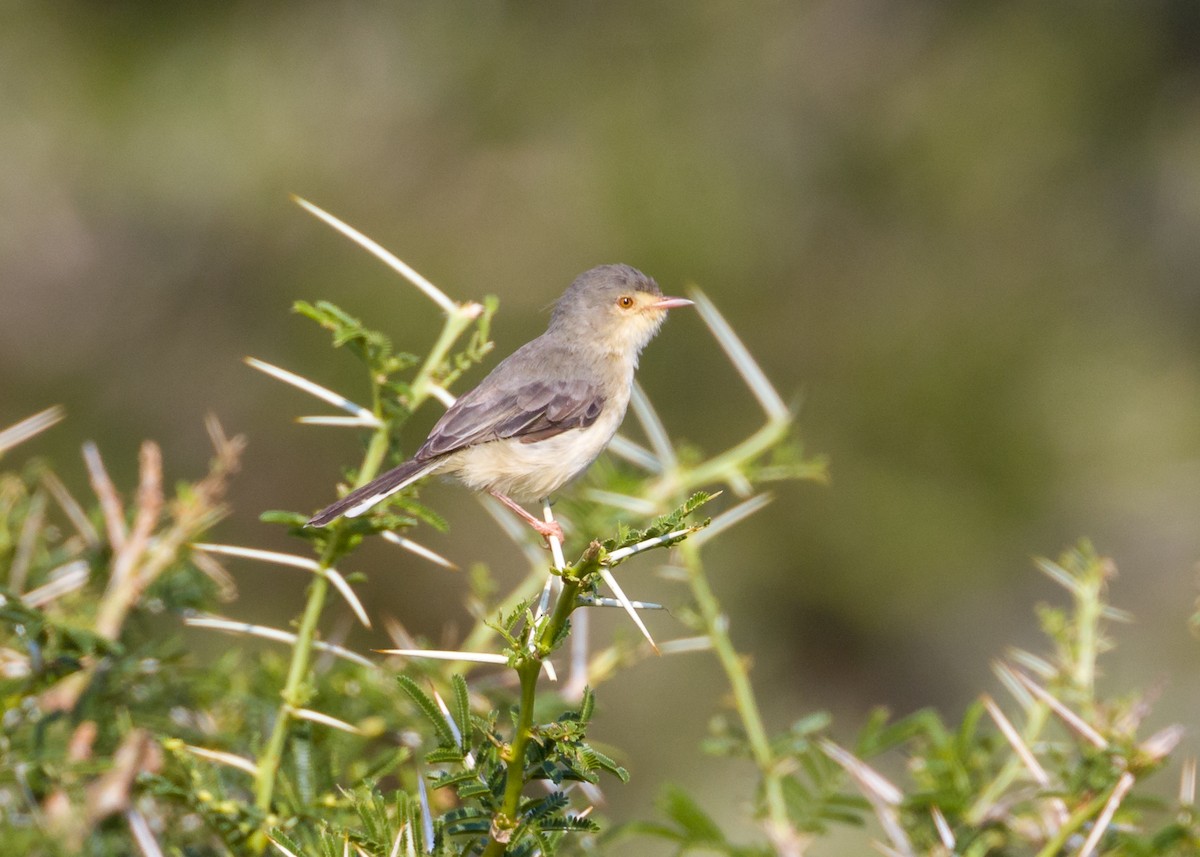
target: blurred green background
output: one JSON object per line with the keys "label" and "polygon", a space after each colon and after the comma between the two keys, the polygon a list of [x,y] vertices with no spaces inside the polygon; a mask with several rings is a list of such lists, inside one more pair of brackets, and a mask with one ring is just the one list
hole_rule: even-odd
{"label": "blurred green background", "polygon": [[[668,292],[700,284],[745,338],[798,413],[808,448],[831,456],[833,484],[782,486],[772,507],[710,548],[708,562],[775,729],[813,708],[833,708],[844,736],[878,703],[902,713],[931,704],[953,717],[982,689],[996,690],[987,661],[1009,644],[1038,645],[1032,602],[1058,595],[1029,562],[1087,535],[1121,567],[1113,597],[1137,615],[1104,681],[1160,689],[1158,721],[1193,720],[1200,693],[1196,646],[1185,625],[1194,600],[1200,474],[1200,8],[1193,2],[829,2],[264,4],[9,3],[0,8],[0,426],[60,402],[70,419],[26,448],[55,458],[70,484],[84,486],[78,444],[97,439],[116,477],[130,485],[139,440],[157,438],[174,477],[197,475],[209,455],[202,422],[209,410],[252,442],[219,540],[286,549],[285,536],[255,520],[263,508],[319,508],[359,443],[349,432],[294,425],[292,416],[321,411],[309,399],[244,367],[246,353],[289,367],[352,395],[365,389],[352,357],[328,350],[326,336],[288,311],[294,298],[333,300],[419,353],[438,330],[436,309],[382,266],[291,204],[289,192],[311,199],[390,248],[456,298],[502,297],[494,334],[501,355],[542,330],[546,306],[577,273],[599,262],[627,261],[654,275]],[[627,751],[634,782],[607,789],[614,817],[645,816],[662,781],[711,782],[705,803],[735,814],[749,781],[745,766],[702,758],[694,751],[725,688],[707,655],[644,662],[602,690],[599,734]],[[760,416],[694,315],[678,312],[645,356],[640,378],[674,432],[714,452],[754,428]],[[361,555],[371,606],[440,641],[463,627],[463,581],[378,544]],[[511,580],[524,562],[470,496],[455,487],[433,486],[422,495],[452,520],[452,534],[428,540],[464,565],[484,557]],[[234,616],[282,624],[302,606],[301,579],[245,565]],[[679,602],[684,593],[663,581],[630,579],[630,595]],[[662,640],[683,632],[669,617],[652,617]],[[413,443],[434,415],[413,424]]]}

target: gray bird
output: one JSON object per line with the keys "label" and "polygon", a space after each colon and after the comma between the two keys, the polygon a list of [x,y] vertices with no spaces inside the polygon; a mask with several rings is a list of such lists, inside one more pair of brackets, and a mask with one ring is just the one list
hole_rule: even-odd
{"label": "gray bird", "polygon": [[663,296],[655,281],[628,265],[604,265],[581,274],[556,302],[547,331],[503,360],[475,388],[458,399],[437,422],[415,456],[317,513],[308,524],[322,527],[342,515],[353,518],[422,477],[436,472],[453,476],[473,490],[487,491],[513,510],[542,536],[562,539],[561,526],[537,519],[516,502],[545,498],[582,473],[608,445],[625,415],[640,352],[657,333],[669,309],[692,304],[688,299]]}

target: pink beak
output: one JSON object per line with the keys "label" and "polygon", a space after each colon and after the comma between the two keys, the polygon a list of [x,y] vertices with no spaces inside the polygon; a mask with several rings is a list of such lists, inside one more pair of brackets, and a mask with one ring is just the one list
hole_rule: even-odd
{"label": "pink beak", "polygon": [[688,299],[676,297],[664,297],[649,305],[651,308],[664,310],[694,305],[694,302]]}

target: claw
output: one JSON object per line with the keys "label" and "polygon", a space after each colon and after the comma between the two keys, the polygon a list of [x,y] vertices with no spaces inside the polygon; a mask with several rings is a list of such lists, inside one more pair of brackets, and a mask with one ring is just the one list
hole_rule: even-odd
{"label": "claw", "polygon": [[549,547],[549,540],[553,538],[558,540],[560,545],[565,542],[563,528],[555,521],[546,522],[538,519],[509,497],[496,491],[489,491],[492,495],[513,511],[533,529],[546,540],[546,546]]}
{"label": "claw", "polygon": [[543,537],[547,542],[546,547],[549,548],[549,540],[553,538],[558,540],[561,545],[565,542],[564,533],[561,525],[557,522],[544,522],[535,520],[530,522],[531,527]]}

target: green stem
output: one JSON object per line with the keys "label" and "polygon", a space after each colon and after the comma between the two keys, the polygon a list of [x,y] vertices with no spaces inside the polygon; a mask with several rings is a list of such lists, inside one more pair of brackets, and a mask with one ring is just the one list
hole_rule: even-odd
{"label": "green stem", "polygon": [[[305,608],[301,618],[284,687],[281,692],[281,703],[265,748],[258,761],[255,786],[255,805],[265,816],[270,813],[273,795],[294,709],[302,707],[306,701],[302,696],[303,684],[308,674],[317,630],[330,584],[323,571],[332,566],[341,552],[342,544],[338,531],[334,529],[319,561],[319,569],[309,589]],[[389,432],[385,426],[373,433],[358,476],[357,485],[365,484],[375,477],[381,467],[388,447]],[[265,832],[261,830],[252,835],[250,843],[254,853],[262,853],[267,843]]]}
{"label": "green stem", "polygon": [[[968,809],[964,817],[970,826],[979,826],[1001,796],[1018,776],[1027,772],[1025,764],[1015,755],[1009,758]],[[1028,746],[1037,741],[1046,723],[1050,709],[1043,703],[1036,703],[1029,711],[1021,737]]]}
{"label": "green stem", "polygon": [[1087,578],[1080,581],[1080,586],[1076,593],[1076,617],[1075,624],[1078,629],[1074,668],[1072,678],[1076,688],[1082,695],[1085,706],[1090,710],[1094,701],[1095,670],[1098,653],[1099,628],[1103,606],[1102,595],[1103,577],[1097,568],[1091,568]]}
{"label": "green stem", "polygon": [[515,667],[520,681],[521,693],[516,726],[512,742],[505,750],[506,767],[505,784],[501,807],[492,820],[492,833],[482,857],[499,857],[506,853],[513,832],[519,825],[520,800],[526,783],[525,776],[526,753],[533,730],[533,718],[537,682],[545,658],[550,654],[551,644],[560,634],[577,605],[581,586],[580,579],[594,563],[598,562],[599,550],[590,551],[578,567],[568,570],[563,580],[563,588],[552,612],[536,632],[528,656]]}
{"label": "green stem", "polygon": [[733,447],[692,468],[671,470],[647,492],[652,499],[661,502],[666,498],[685,496],[695,488],[740,478],[744,480],[741,468],[781,441],[787,434],[791,425],[791,418],[771,419],[751,435]]}
{"label": "green stem", "polygon": [[571,614],[577,607],[578,597],[581,587],[578,576],[563,579],[563,588],[548,620],[544,622],[535,639],[536,652],[539,660],[543,659],[549,654],[551,643],[558,635],[565,626]]}
{"label": "green stem", "polygon": [[[308,672],[318,624],[329,586],[328,579],[322,572],[318,572],[309,588],[307,601],[298,631],[285,684],[281,692],[282,701],[265,748],[257,764],[255,791],[256,797],[255,805],[264,815],[270,812],[272,798],[293,709],[302,707],[306,701],[302,696],[302,686]],[[337,552],[340,539],[331,539],[320,561],[321,570],[328,568]],[[265,844],[265,837],[261,844],[255,843],[256,851],[261,851]]]}
{"label": "green stem", "polygon": [[389,446],[389,432],[383,429],[379,429],[374,432],[370,441],[361,468],[360,466],[356,487],[363,485],[375,478],[381,468]]}
{"label": "green stem", "polygon": [[[490,608],[490,613],[482,613],[471,630],[464,639],[461,645],[462,651],[479,651],[499,634],[488,623],[491,614],[508,615],[519,604],[537,596],[542,590],[545,583],[546,573],[544,567],[539,568],[535,567],[517,587],[501,601]],[[461,671],[468,662],[447,662],[449,672]]]}
{"label": "green stem", "polygon": [[[263,752],[258,761],[255,782],[255,805],[265,816],[269,816],[293,710],[305,705],[303,686],[308,676],[316,634],[329,586],[324,570],[330,568],[342,553],[342,540],[335,524],[319,562],[319,569],[309,589],[284,687],[281,692],[281,704]],[[463,307],[448,315],[439,337],[413,381],[408,408],[414,411],[430,396],[434,376],[457,339],[469,326],[476,316]],[[356,487],[366,484],[378,474],[386,456],[390,439],[389,426],[385,423],[373,433],[358,474]],[[267,844],[266,831],[258,830],[252,836],[249,843],[254,854],[261,854]],[[375,415],[383,420],[378,385],[373,385],[375,400]],[[536,684],[536,668],[532,675]]]}
{"label": "green stem", "polygon": [[1071,837],[1081,830],[1085,823],[1095,814],[1099,812],[1108,799],[1109,795],[1103,793],[1076,808],[1037,854],[1036,857],[1054,857],[1062,852],[1068,841]]}
{"label": "green stem", "polygon": [[[410,411],[414,411],[430,397],[433,377],[440,365],[445,361],[446,355],[460,336],[469,326],[475,317],[461,308],[448,316],[439,337],[410,386],[410,393],[407,405]],[[361,466],[355,487],[365,485],[380,472],[389,447],[390,433],[384,426],[373,433]],[[374,413],[382,422],[383,410],[379,395],[379,386],[373,386]]]}
{"label": "green stem", "polygon": [[743,658],[737,652],[728,633],[728,619],[723,613],[704,572],[697,548],[685,542],[680,548],[692,594],[704,623],[706,632],[729,683],[735,706],[748,740],[751,755],[763,778],[767,833],[774,843],[795,839],[796,834],[788,817],[782,786],[783,774],[773,752]]}
{"label": "green stem", "polygon": [[445,360],[447,355],[460,335],[467,329],[477,316],[459,306],[458,310],[448,315],[442,331],[410,386],[410,400],[408,406],[410,410],[415,410],[429,395],[434,375]]}
{"label": "green stem", "polygon": [[542,663],[539,658],[532,658],[517,667],[521,690],[521,697],[516,728],[513,740],[507,749],[505,788],[500,811],[493,820],[491,837],[483,853],[483,857],[499,857],[506,852],[513,830],[517,827],[521,796],[525,783],[525,757],[532,731],[536,686]]}

